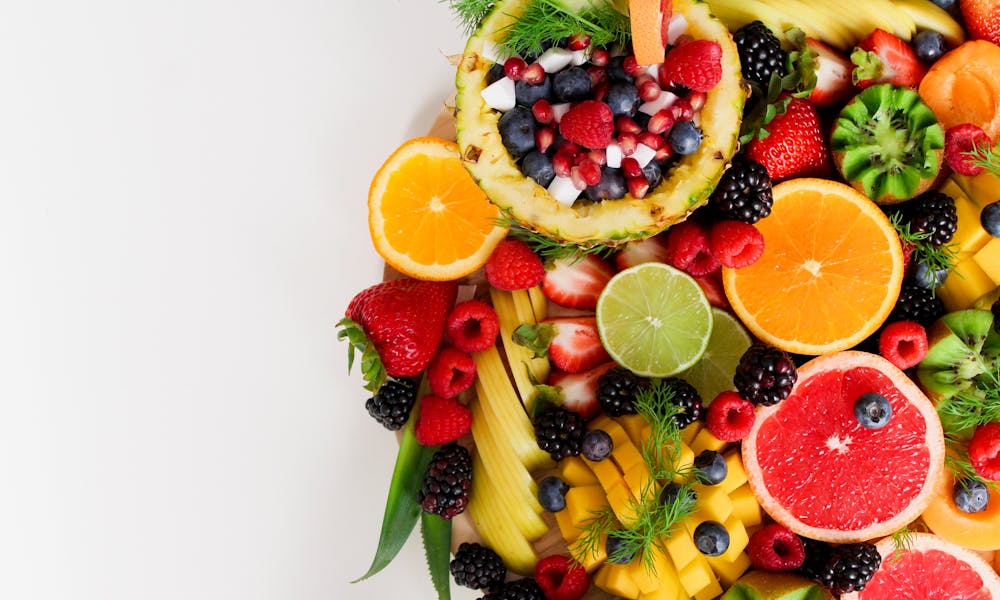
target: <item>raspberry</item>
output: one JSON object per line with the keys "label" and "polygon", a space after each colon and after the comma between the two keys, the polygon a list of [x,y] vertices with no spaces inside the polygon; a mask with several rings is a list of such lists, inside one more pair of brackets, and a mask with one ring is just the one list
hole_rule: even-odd
{"label": "raspberry", "polygon": [[977,149],[990,148],[992,143],[987,134],[978,126],[967,123],[948,128],[945,135],[945,159],[949,166],[957,173],[968,176],[974,176],[983,171],[983,167],[973,163],[969,154]]}
{"label": "raspberry", "polygon": [[495,288],[507,291],[527,289],[538,285],[544,277],[545,270],[539,257],[533,253],[528,245],[522,241],[513,239],[504,239],[494,250],[485,266],[485,275],[488,282]]}
{"label": "raspberry", "polygon": [[445,444],[456,440],[467,434],[471,427],[471,411],[464,405],[454,398],[447,399],[432,395],[428,395],[420,400],[420,415],[416,425],[415,434],[419,443],[426,446],[435,446]]}
{"label": "raspberry", "polygon": [[714,88],[721,80],[722,72],[721,60],[722,54],[721,46],[716,42],[709,40],[695,40],[675,47],[669,51],[664,60],[659,73],[661,82],[667,81],[671,83],[679,84],[698,92],[707,92]]}
{"label": "raspberry", "polygon": [[711,228],[709,243],[709,252],[724,266],[734,268],[740,268],[751,265],[759,259],[764,250],[764,237],[755,226],[741,221],[733,220],[723,220],[715,223]]}
{"label": "raspberry", "polygon": [[790,571],[798,568],[803,564],[805,557],[805,549],[801,538],[785,526],[774,523],[765,526],[756,531],[750,538],[746,550],[753,566],[759,569],[770,571]]}
{"label": "raspberry", "polygon": [[968,450],[970,460],[977,473],[987,479],[1000,482],[1000,422],[990,422],[977,428],[969,444]]}
{"label": "raspberry", "polygon": [[595,100],[585,100],[572,107],[562,118],[559,124],[560,133],[568,140],[591,149],[605,149],[611,143],[614,133],[614,116],[610,107],[605,103]]}
{"label": "raspberry", "polygon": [[444,399],[453,398],[470,387],[474,382],[476,375],[476,364],[469,354],[458,349],[449,347],[441,349],[431,362],[428,368],[428,380],[432,393]]}
{"label": "raspberry", "polygon": [[446,330],[448,337],[459,350],[470,353],[483,351],[493,346],[500,329],[498,316],[493,308],[484,302],[477,300],[470,300],[460,303],[455,306],[446,318]]}
{"label": "raspberry", "polygon": [[721,266],[718,260],[712,256],[709,250],[709,236],[703,227],[691,221],[684,221],[670,228],[667,237],[667,249],[668,263],[675,267],[680,269],[693,276],[702,276],[717,271]]}
{"label": "raspberry", "polygon": [[879,353],[898,368],[904,370],[914,366],[921,362],[928,352],[928,341],[925,328],[920,324],[914,321],[903,320],[891,323],[884,328],[879,336]]}
{"label": "raspberry", "polygon": [[553,555],[542,559],[535,566],[535,580],[544,592],[547,600],[579,600],[589,589],[590,581],[586,571],[582,566],[564,555]]}
{"label": "raspberry", "polygon": [[755,404],[741,397],[736,391],[724,391],[717,395],[708,408],[706,422],[708,430],[718,439],[729,442],[739,441],[749,434],[755,420]]}

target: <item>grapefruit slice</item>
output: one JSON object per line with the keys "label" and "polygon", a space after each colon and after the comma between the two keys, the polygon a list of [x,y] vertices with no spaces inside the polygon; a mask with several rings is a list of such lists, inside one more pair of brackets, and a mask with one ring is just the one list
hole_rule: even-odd
{"label": "grapefruit slice", "polygon": [[[942,428],[932,404],[904,373],[880,356],[856,351],[844,351],[812,359],[798,370],[798,379],[788,399],[759,411],[752,430],[743,443],[743,458],[750,485],[762,507],[776,520],[797,533],[815,539],[837,543],[866,541],[887,535],[915,520],[930,502],[944,468],[944,444]],[[881,429],[865,429],[855,418],[853,406],[859,395],[875,391],[888,399],[893,410],[890,422]]]}
{"label": "grapefruit slice", "polygon": [[981,600],[1000,600],[1000,578],[986,562],[973,552],[931,534],[919,533],[913,535],[908,548],[895,556],[896,544],[890,537],[875,544],[883,559],[879,569],[861,592],[849,593],[841,596],[841,600],[919,600],[942,599]]}

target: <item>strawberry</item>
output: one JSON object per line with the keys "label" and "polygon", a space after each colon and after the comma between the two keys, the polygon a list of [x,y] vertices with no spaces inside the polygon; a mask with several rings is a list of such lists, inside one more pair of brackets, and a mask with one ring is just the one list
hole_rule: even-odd
{"label": "strawberry", "polygon": [[669,82],[682,85],[698,92],[707,92],[713,89],[721,79],[722,69],[721,63],[722,53],[721,47],[717,42],[709,40],[694,40],[674,47],[667,54],[660,68],[659,77],[661,83]]}
{"label": "strawberry", "polygon": [[815,53],[813,60],[813,66],[816,79],[816,84],[807,99],[818,106],[832,106],[841,104],[854,94],[852,79],[853,64],[846,57],[822,42],[808,37],[805,42],[808,49]]}
{"label": "strawberry", "polygon": [[587,370],[610,359],[600,340],[595,316],[585,317],[565,317],[549,318],[535,325],[525,324],[514,330],[514,341],[533,350],[536,356],[543,357],[547,355],[557,368],[570,373],[576,373]]}
{"label": "strawberry", "polygon": [[602,410],[597,399],[599,378],[605,373],[616,366],[615,362],[609,361],[591,369],[577,373],[568,373],[560,371],[552,371],[548,381],[548,385],[559,389],[562,397],[562,406],[579,414],[586,420],[595,416]]}
{"label": "strawberry", "polygon": [[546,297],[554,303],[564,307],[592,311],[596,309],[598,297],[614,274],[614,270],[602,259],[594,255],[586,255],[581,258],[574,257],[554,260],[547,268],[541,286]]}
{"label": "strawberry", "polygon": [[960,0],[960,6],[967,30],[971,39],[984,39],[1000,46],[1000,4],[994,0]]}
{"label": "strawberry", "polygon": [[369,390],[377,389],[387,375],[394,377],[414,376],[425,370],[437,350],[443,335],[445,318],[455,301],[457,293],[457,285],[454,281],[433,282],[405,278],[377,284],[357,294],[348,305],[345,318],[338,325],[342,328],[338,333],[338,339],[348,339],[350,343],[348,351],[348,368],[352,367],[355,349],[362,353],[362,366]]}
{"label": "strawberry", "polygon": [[861,41],[851,54],[851,62],[856,65],[852,77],[855,84],[864,88],[877,83],[889,83],[902,86],[916,87],[928,70],[921,62],[912,48],[907,42],[881,29],[876,29]]}
{"label": "strawberry", "polygon": [[717,270],[706,275],[693,277],[707,297],[710,305],[727,310],[731,310],[731,306],[725,293],[721,278],[721,270]]}
{"label": "strawberry", "polygon": [[559,123],[560,134],[571,142],[592,149],[604,149],[611,143],[614,133],[614,116],[610,107],[605,103],[595,100],[585,100],[575,105],[564,115]]}
{"label": "strawberry", "polygon": [[647,262],[657,262],[666,263],[668,256],[666,240],[666,236],[662,234],[638,241],[627,242],[622,249],[615,257],[615,264],[619,271]]}
{"label": "strawberry", "polygon": [[442,398],[432,394],[423,397],[420,402],[420,412],[415,427],[416,440],[423,446],[438,446],[457,440],[470,432],[472,417],[471,410],[455,398]]}
{"label": "strawberry", "polygon": [[785,113],[776,116],[765,128],[768,134],[764,139],[755,138],[749,143],[746,156],[764,165],[772,181],[776,182],[794,177],[827,176],[831,169],[827,142],[816,107],[805,99],[791,98]]}

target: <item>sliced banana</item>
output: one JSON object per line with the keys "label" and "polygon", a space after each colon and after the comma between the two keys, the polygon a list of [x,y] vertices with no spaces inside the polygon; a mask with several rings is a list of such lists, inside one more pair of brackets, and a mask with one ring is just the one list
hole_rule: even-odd
{"label": "sliced banana", "polygon": [[914,21],[917,29],[937,31],[941,33],[951,49],[956,47],[965,41],[966,37],[963,28],[949,13],[929,0],[892,0],[896,7],[907,13]]}

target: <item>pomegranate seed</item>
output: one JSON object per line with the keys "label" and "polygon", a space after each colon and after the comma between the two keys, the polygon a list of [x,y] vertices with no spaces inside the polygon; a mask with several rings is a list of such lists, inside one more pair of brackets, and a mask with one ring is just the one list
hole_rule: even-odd
{"label": "pomegranate seed", "polygon": [[592,88],[592,93],[595,99],[599,101],[603,101],[607,93],[608,89],[608,85],[606,81],[602,81]]}
{"label": "pomegranate seed", "polygon": [[642,168],[637,160],[631,157],[622,158],[621,167],[623,172],[627,178],[631,178],[643,176]]}
{"label": "pomegranate seed", "polygon": [[571,35],[568,39],[567,47],[571,50],[582,50],[590,46],[591,36],[581,33],[576,33],[578,34]]}
{"label": "pomegranate seed", "polygon": [[621,149],[623,156],[631,156],[634,152],[638,144],[638,136],[634,133],[621,133],[618,138],[618,144]]}
{"label": "pomegranate seed", "polygon": [[641,100],[645,102],[650,102],[656,100],[662,92],[662,90],[658,82],[650,80],[644,82],[638,86],[638,94]]}
{"label": "pomegranate seed", "polygon": [[515,81],[521,80],[528,66],[526,62],[520,57],[515,56],[507,59],[504,64],[505,75],[509,78]]}
{"label": "pomegranate seed", "polygon": [[686,99],[682,98],[676,101],[670,108],[673,114],[675,120],[679,121],[682,120],[691,120],[694,115],[694,111],[690,103]]}
{"label": "pomegranate seed", "polygon": [[569,157],[574,158],[582,152],[581,147],[572,142],[564,141],[560,143],[557,149],[557,153],[567,154]]}
{"label": "pomegranate seed", "polygon": [[639,134],[639,143],[640,143],[654,150],[659,150],[664,144],[664,138],[650,131],[648,131],[643,133]]}
{"label": "pomegranate seed", "polygon": [[595,66],[591,66],[587,68],[588,75],[590,76],[592,87],[606,81],[607,77],[606,71],[603,67]]}
{"label": "pomegranate seed", "polygon": [[660,148],[656,150],[656,153],[653,160],[660,161],[667,160],[673,156],[673,150],[669,144],[663,144]]}
{"label": "pomegranate seed", "polygon": [[615,118],[615,124],[616,130],[620,133],[632,133],[639,134],[644,130],[637,124],[633,118],[627,115],[620,115]]}
{"label": "pomegranate seed", "polygon": [[597,163],[587,160],[574,168],[578,168],[586,184],[589,186],[597,185],[600,181],[602,175],[601,170]]}
{"label": "pomegranate seed", "polygon": [[536,128],[535,135],[535,143],[538,151],[543,153],[546,152],[555,140],[555,132],[553,128],[548,126],[541,126]]}
{"label": "pomegranate seed", "polygon": [[587,187],[587,183],[582,171],[582,166],[573,166],[570,171],[570,177],[575,188],[582,191]]}
{"label": "pomegranate seed", "polygon": [[590,61],[592,64],[601,67],[606,66],[610,60],[610,53],[605,49],[601,48],[597,48],[591,51]]}
{"label": "pomegranate seed", "polygon": [[627,56],[624,60],[622,66],[623,70],[630,76],[637,77],[645,72],[645,67],[638,64],[634,56]]}
{"label": "pomegranate seed", "polygon": [[603,166],[607,164],[606,150],[602,149],[595,149],[588,152],[587,157],[592,161],[598,165]]}
{"label": "pomegranate seed", "polygon": [[686,99],[694,112],[698,112],[704,106],[707,96],[704,92],[691,91],[687,96]]}
{"label": "pomegranate seed", "polygon": [[585,153],[581,153],[573,157],[573,162],[574,166],[578,166],[586,162],[590,162],[589,151]]}
{"label": "pomegranate seed", "polygon": [[572,159],[569,155],[563,154],[557,152],[552,159],[552,164],[554,172],[559,176],[564,177],[568,177],[572,166]]}
{"label": "pomegranate seed", "polygon": [[654,134],[663,134],[669,131],[673,126],[675,122],[675,117],[673,113],[673,107],[669,107],[659,111],[651,117],[647,127],[649,131]]}
{"label": "pomegranate seed", "polygon": [[551,123],[554,118],[554,115],[551,103],[545,99],[539,99],[532,107],[532,112],[536,120],[544,124]]}
{"label": "pomegranate seed", "polygon": [[526,67],[523,72],[522,79],[527,83],[534,85],[538,85],[544,82],[546,75],[543,67],[538,63],[534,63]]}
{"label": "pomegranate seed", "polygon": [[670,81],[665,68],[661,63],[657,71],[658,79],[661,88],[665,89],[669,88],[672,82]]}
{"label": "pomegranate seed", "polygon": [[629,192],[634,198],[641,199],[649,192],[649,184],[645,176],[639,175],[641,176],[635,177],[627,178],[627,185]]}

